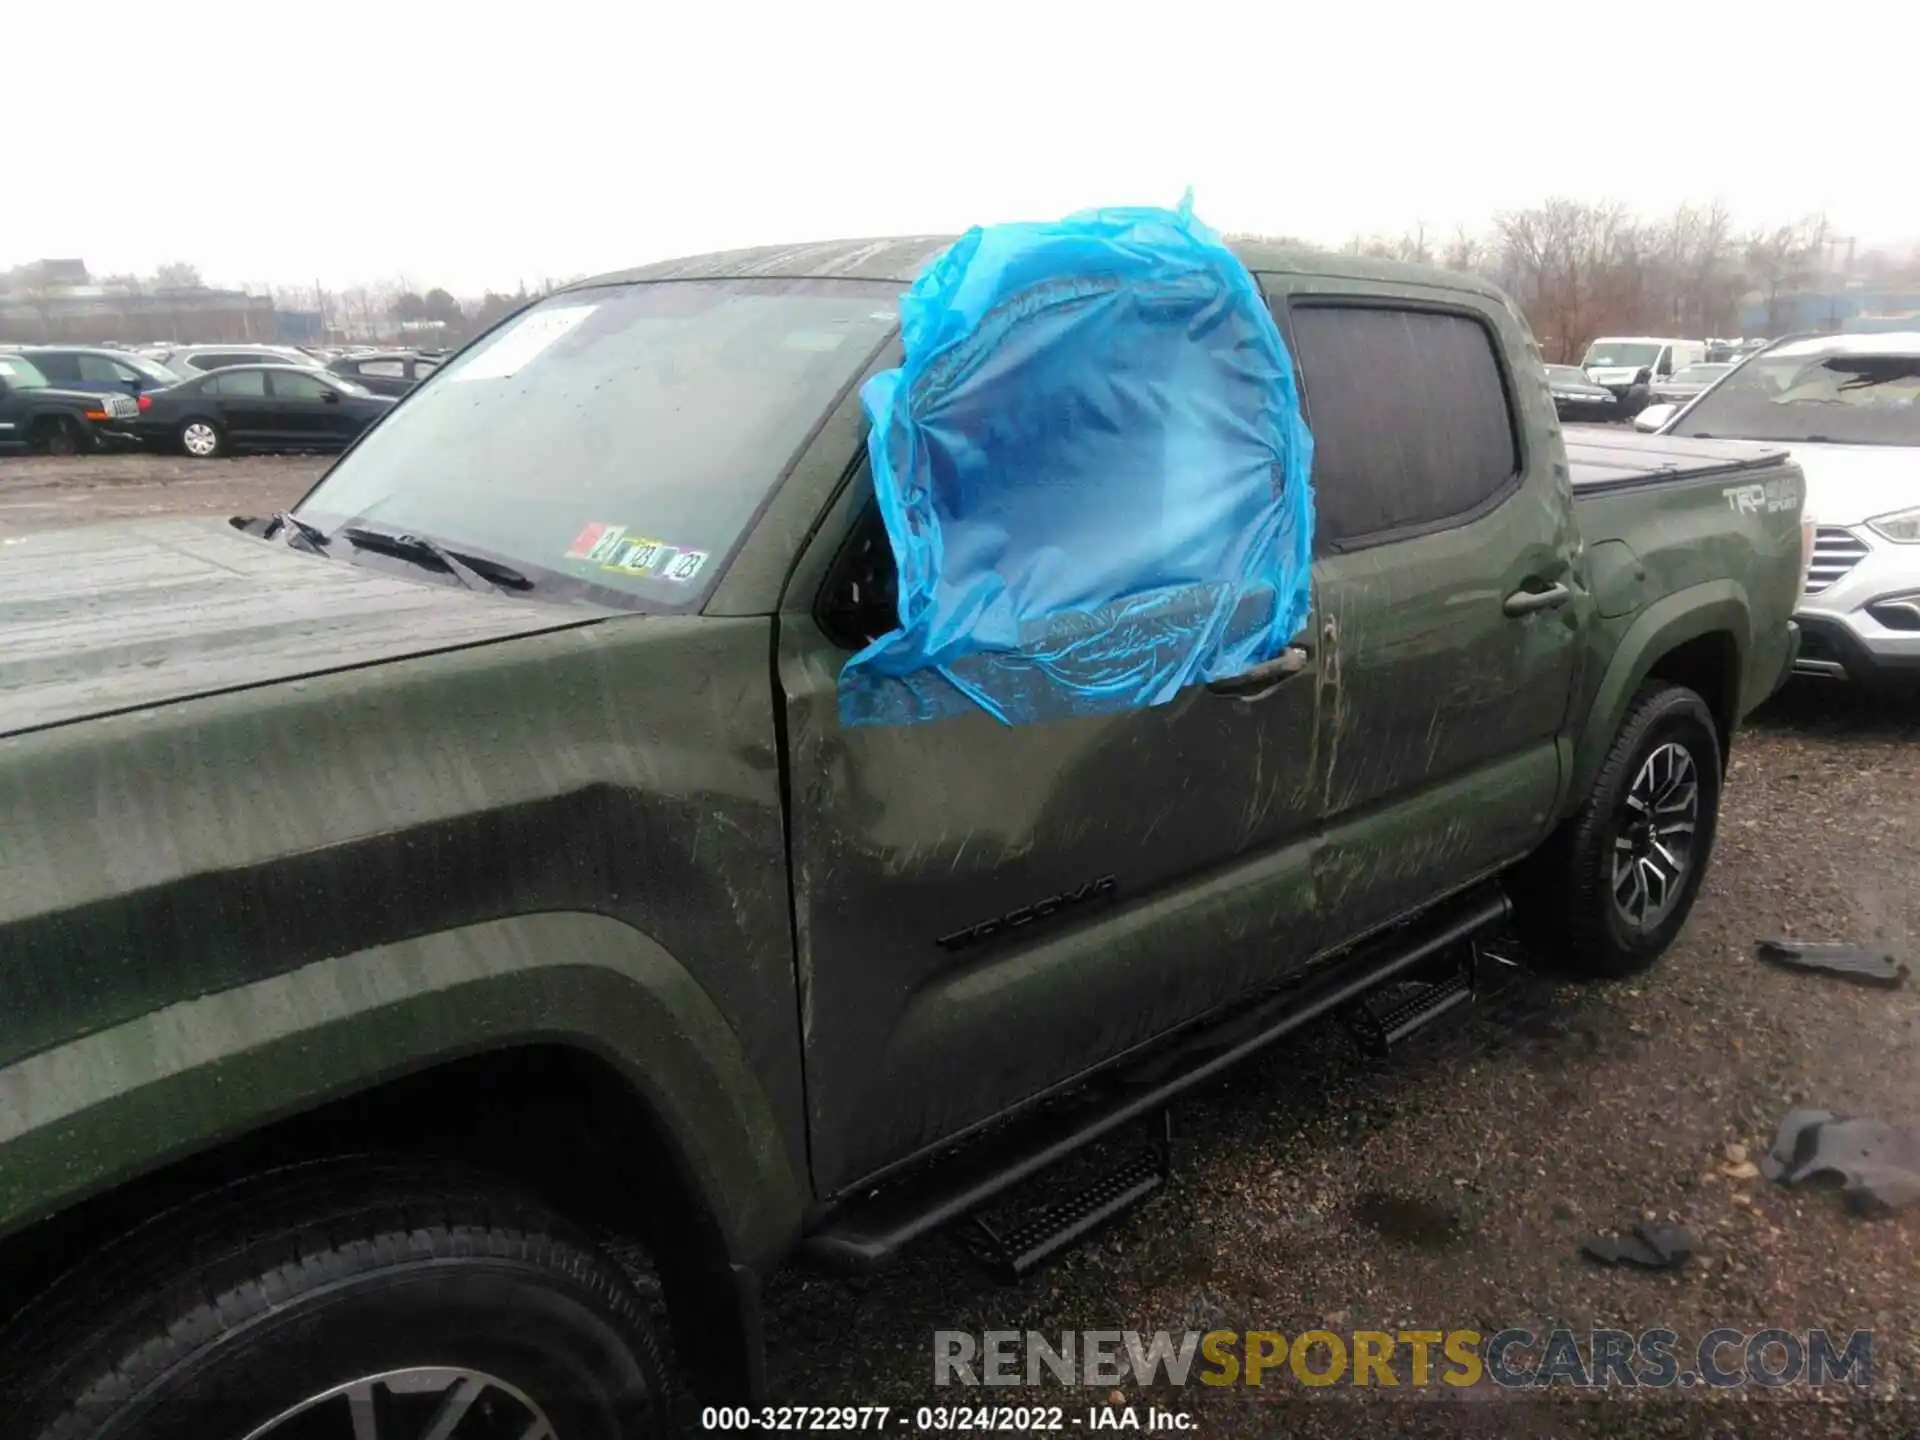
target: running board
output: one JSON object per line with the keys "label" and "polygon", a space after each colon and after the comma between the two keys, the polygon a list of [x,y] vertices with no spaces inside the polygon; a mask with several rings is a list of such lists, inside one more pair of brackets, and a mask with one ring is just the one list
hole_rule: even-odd
{"label": "running board", "polygon": [[1359,1000],[1349,1011],[1349,1023],[1360,1046],[1375,1058],[1384,1057],[1432,1024],[1474,1002],[1478,991],[1475,963],[1477,947],[1469,943],[1460,947],[1457,968],[1430,981],[1411,980],[1384,986]]}
{"label": "running board", "polygon": [[1171,1115],[1163,1111],[1160,1135],[1153,1147],[1126,1160],[1066,1200],[1041,1209],[1011,1228],[976,1216],[970,1224],[969,1247],[976,1258],[1006,1281],[1018,1280],[1147,1198],[1165,1183],[1172,1171]]}
{"label": "running board", "polygon": [[1148,1061],[1149,1081],[1131,1083],[1125,1070],[1093,1082],[1079,1104],[1065,1114],[1041,1113],[908,1178],[889,1183],[836,1212],[801,1243],[802,1256],[834,1270],[857,1273],[875,1269],[913,1241],[971,1213],[1074,1152],[1168,1106],[1169,1102],[1308,1024],[1349,1007],[1369,992],[1506,922],[1511,907],[1497,885],[1489,885],[1443,904],[1416,920],[1363,943],[1322,975],[1194,1036],[1172,1054],[1174,1063]]}

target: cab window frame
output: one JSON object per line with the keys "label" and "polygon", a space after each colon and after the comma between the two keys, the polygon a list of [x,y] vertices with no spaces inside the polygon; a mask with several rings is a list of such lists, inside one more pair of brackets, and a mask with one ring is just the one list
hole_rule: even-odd
{"label": "cab window frame", "polygon": [[[1334,537],[1320,520],[1320,506],[1316,503],[1314,555],[1345,554],[1464,528],[1492,514],[1522,489],[1533,462],[1516,377],[1497,322],[1488,312],[1464,298],[1387,294],[1355,290],[1269,291],[1269,307],[1281,328],[1295,369],[1302,409],[1310,431],[1314,430],[1314,398],[1293,319],[1299,311],[1383,311],[1435,316],[1471,323],[1478,329],[1489,350],[1505,408],[1513,467],[1499,483],[1471,505],[1443,514]],[[1263,287],[1285,283],[1289,276],[1261,276]]]}

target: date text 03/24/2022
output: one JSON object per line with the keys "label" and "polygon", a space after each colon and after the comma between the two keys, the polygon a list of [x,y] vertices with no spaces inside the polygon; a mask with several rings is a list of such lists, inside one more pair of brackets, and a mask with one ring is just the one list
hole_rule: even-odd
{"label": "date text 03/24/2022", "polygon": [[1191,1432],[1196,1426],[1189,1412],[1122,1404],[1069,1409],[1058,1405],[1012,1406],[922,1406],[911,1409],[877,1406],[706,1407],[701,1414],[701,1429],[709,1431],[845,1431],[980,1432],[1017,1434],[1074,1430],[1128,1430],[1167,1433]]}

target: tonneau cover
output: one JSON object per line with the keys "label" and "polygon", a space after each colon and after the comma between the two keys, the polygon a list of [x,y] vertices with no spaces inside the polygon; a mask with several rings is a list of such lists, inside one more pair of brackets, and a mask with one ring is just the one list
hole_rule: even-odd
{"label": "tonneau cover", "polygon": [[1785,461],[1788,452],[1781,446],[1742,441],[1695,439],[1625,430],[1570,428],[1564,432],[1572,485],[1576,491],[1623,488],[1646,483],[1762,469]]}

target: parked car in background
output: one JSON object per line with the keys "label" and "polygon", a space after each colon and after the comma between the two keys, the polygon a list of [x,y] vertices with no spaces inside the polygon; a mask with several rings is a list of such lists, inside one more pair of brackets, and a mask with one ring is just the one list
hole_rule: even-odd
{"label": "parked car in background", "polygon": [[1804,639],[1795,672],[1812,677],[1870,682],[1920,679],[1920,332],[1817,336],[1783,340],[1756,355],[1686,406],[1649,410],[1644,418],[1665,435],[1739,439],[1785,444],[1806,474],[1806,513],[1816,524],[1813,558],[1797,617]]}
{"label": "parked car in background", "polygon": [[195,458],[213,458],[242,450],[337,450],[350,444],[395,402],[390,398],[372,395],[346,380],[319,369],[277,365],[232,365],[149,396],[138,418],[137,431],[149,445],[178,449]]}
{"label": "parked car in background", "polygon": [[53,385],[69,390],[137,396],[179,384],[184,377],[165,366],[136,352],[98,347],[35,345],[19,347],[18,353],[25,355]]}
{"label": "parked car in background", "polygon": [[33,451],[53,455],[72,455],[133,445],[138,441],[131,427],[138,413],[137,401],[128,395],[94,393],[55,385],[35,364],[33,357],[19,351],[0,352],[0,452]]}
{"label": "parked car in background", "polygon": [[1593,381],[1578,366],[1549,364],[1545,367],[1556,411],[1562,422],[1579,422],[1609,423],[1622,418],[1623,410],[1619,401],[1612,391]]}
{"label": "parked car in background", "polygon": [[1625,415],[1629,418],[1651,402],[1651,385],[1671,377],[1678,369],[1705,361],[1706,346],[1703,341],[1641,336],[1637,337],[1602,337],[1592,341],[1581,362],[1581,368],[1596,382],[1609,388],[1620,401]]}
{"label": "parked car in background", "polygon": [[1705,362],[1684,366],[1667,379],[1654,381],[1650,387],[1652,403],[1685,403],[1701,393],[1735,367],[1732,362]]}
{"label": "parked car in background", "polygon": [[437,368],[444,357],[415,351],[343,355],[333,359],[327,366],[332,373],[354,381],[372,393],[391,396],[403,395]]}
{"label": "parked car in background", "polygon": [[323,368],[317,360],[297,347],[253,344],[201,345],[174,347],[151,357],[186,379],[219,369],[243,365],[270,364],[301,366],[314,369]]}

